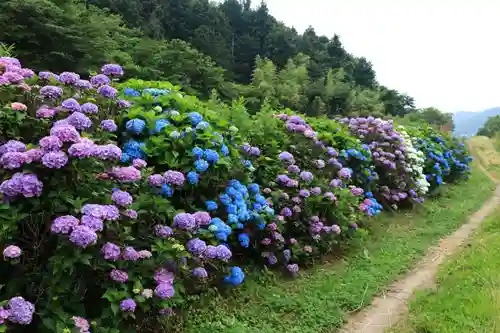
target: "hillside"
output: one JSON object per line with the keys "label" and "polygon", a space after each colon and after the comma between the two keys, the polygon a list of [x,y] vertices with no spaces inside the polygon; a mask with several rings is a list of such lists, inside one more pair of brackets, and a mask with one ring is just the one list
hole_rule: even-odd
{"label": "hillside", "polygon": [[463,136],[470,137],[476,134],[479,129],[485,124],[489,117],[500,115],[500,107],[495,107],[479,112],[458,112],[453,114],[453,120],[455,127],[454,131],[454,135],[459,136]]}

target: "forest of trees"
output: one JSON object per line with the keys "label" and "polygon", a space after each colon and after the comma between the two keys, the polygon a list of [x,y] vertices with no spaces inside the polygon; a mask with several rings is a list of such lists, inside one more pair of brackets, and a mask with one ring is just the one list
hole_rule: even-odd
{"label": "forest of trees", "polygon": [[366,58],[353,56],[343,47],[339,36],[319,36],[311,26],[302,34],[278,21],[270,14],[265,3],[260,3],[257,7],[251,6],[251,0],[226,0],[216,3],[206,0],[1,0],[0,5],[0,22],[7,23],[0,30],[0,42],[14,46],[15,54],[28,66],[36,70],[75,71],[85,76],[89,69],[97,69],[104,61],[123,64],[129,76],[150,80],[167,80],[181,85],[186,92],[206,99],[216,93],[221,99],[229,101],[243,95],[250,111],[257,111],[264,102],[273,107],[286,107],[312,115],[368,115],[402,117],[412,112],[417,119],[423,112],[416,112],[413,99],[409,96],[379,84],[371,63]]}

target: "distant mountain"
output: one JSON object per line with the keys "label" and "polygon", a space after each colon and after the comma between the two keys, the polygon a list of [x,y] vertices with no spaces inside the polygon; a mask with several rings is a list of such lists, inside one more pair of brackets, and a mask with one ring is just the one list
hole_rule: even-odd
{"label": "distant mountain", "polygon": [[500,115],[500,107],[495,107],[479,112],[465,112],[461,111],[453,114],[453,121],[455,126],[454,133],[455,136],[462,136],[469,137],[474,136],[477,132],[486,122],[488,118],[493,116]]}

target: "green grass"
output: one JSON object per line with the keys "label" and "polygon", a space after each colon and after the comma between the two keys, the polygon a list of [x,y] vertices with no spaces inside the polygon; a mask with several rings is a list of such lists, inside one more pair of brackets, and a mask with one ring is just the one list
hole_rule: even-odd
{"label": "green grass", "polygon": [[372,297],[383,292],[390,283],[409,270],[425,253],[427,248],[457,228],[490,197],[494,189],[494,185],[485,175],[475,170],[469,182],[447,188],[438,200],[429,200],[420,208],[412,212],[393,214],[386,213],[380,218],[373,220],[372,232],[363,246],[347,255],[344,259],[318,266],[312,270],[301,272],[300,278],[293,280],[284,280],[269,273],[266,278],[248,278],[244,285],[227,297],[216,296],[200,301],[197,308],[176,319],[175,327],[170,327],[169,332],[198,333],[255,333],[312,333],[331,332],[340,327],[349,311],[356,310],[370,303]]}
{"label": "green grass", "polygon": [[463,250],[449,260],[438,272],[438,286],[436,290],[429,290],[418,293],[416,299],[408,305],[410,313],[408,320],[400,324],[392,332],[406,333],[500,333],[500,208],[487,218],[481,228]]}

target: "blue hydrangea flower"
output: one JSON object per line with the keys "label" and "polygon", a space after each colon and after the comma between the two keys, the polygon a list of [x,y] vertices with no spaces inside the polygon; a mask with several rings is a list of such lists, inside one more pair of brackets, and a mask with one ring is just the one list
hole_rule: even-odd
{"label": "blue hydrangea flower", "polygon": [[193,171],[190,171],[187,175],[187,179],[190,184],[197,184],[199,181],[199,174]]}
{"label": "blue hydrangea flower", "polygon": [[140,96],[140,92],[132,88],[126,88],[124,91],[125,96],[130,96],[135,97]]}
{"label": "blue hydrangea flower", "polygon": [[240,243],[240,245],[244,248],[248,248],[249,246],[250,240],[248,234],[242,233],[238,235],[238,239]]}
{"label": "blue hydrangea flower", "polygon": [[206,149],[204,153],[204,156],[207,161],[211,163],[217,163],[219,160],[219,154],[215,151],[210,149]]}
{"label": "blue hydrangea flower", "polygon": [[202,148],[198,147],[194,147],[192,150],[192,152],[193,156],[197,159],[199,159],[203,157],[204,151]]}
{"label": "blue hydrangea flower", "polygon": [[126,128],[127,132],[134,134],[140,134],[145,129],[146,125],[145,121],[141,119],[135,118],[136,119],[132,119],[126,122]]}
{"label": "blue hydrangea flower", "polygon": [[166,127],[170,124],[168,120],[164,119],[160,119],[155,122],[155,126],[154,133],[158,133],[160,132]]}
{"label": "blue hydrangea flower", "polygon": [[195,167],[198,172],[204,172],[208,169],[209,165],[208,162],[202,159],[198,159],[200,160],[195,161],[195,164],[194,162]]}
{"label": "blue hydrangea flower", "polygon": [[214,201],[206,201],[205,204],[208,211],[213,211],[217,210],[218,207],[216,202]]}
{"label": "blue hydrangea flower", "polygon": [[204,130],[208,128],[209,126],[208,122],[202,121],[196,125],[196,129],[199,130]]}
{"label": "blue hydrangea flower", "polygon": [[126,153],[122,153],[122,155],[120,161],[120,162],[125,163],[127,163],[131,161],[131,159],[130,155]]}
{"label": "blue hydrangea flower", "polygon": [[191,121],[191,123],[193,126],[197,126],[201,121],[202,123],[203,117],[197,112],[190,112],[188,116]]}
{"label": "blue hydrangea flower", "polygon": [[221,150],[221,154],[222,152],[223,156],[228,156],[229,154],[229,149],[226,145],[222,145]]}
{"label": "blue hydrangea flower", "polygon": [[230,275],[224,278],[224,282],[230,285],[234,286],[238,286],[242,284],[245,278],[245,275],[243,271],[240,267],[232,267]]}
{"label": "blue hydrangea flower", "polygon": [[260,192],[260,188],[258,184],[254,183],[251,183],[253,184],[248,185],[248,189],[252,194],[256,194]]}
{"label": "blue hydrangea flower", "polygon": [[172,197],[174,193],[174,189],[169,185],[168,184],[164,184],[162,187],[162,192],[161,190],[162,195],[166,196],[167,197]]}

